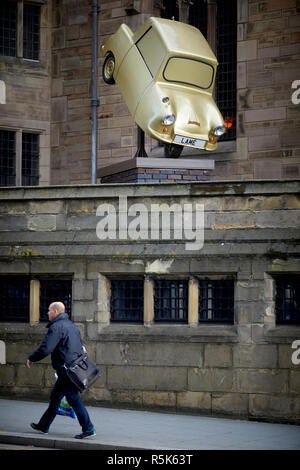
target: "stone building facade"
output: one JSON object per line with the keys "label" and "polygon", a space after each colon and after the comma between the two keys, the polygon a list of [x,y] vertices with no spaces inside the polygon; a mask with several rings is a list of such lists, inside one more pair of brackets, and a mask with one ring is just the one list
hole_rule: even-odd
{"label": "stone building facade", "polygon": [[[11,277],[24,279],[30,286],[27,320],[11,322],[3,321],[3,306],[1,311],[0,336],[6,345],[6,364],[0,366],[0,394],[4,396],[46,399],[55,380],[49,357],[28,370],[25,366],[26,357],[38,345],[46,331],[40,315],[40,290],[45,279],[50,283],[68,277],[72,283],[72,318],[80,328],[84,342],[91,356],[101,368],[102,376],[85,395],[85,400],[98,405],[172,410],[295,423],[300,419],[300,365],[292,357],[296,341],[300,341],[300,326],[292,323],[281,324],[276,314],[277,303],[276,294],[277,282],[287,279],[299,280],[299,180],[277,182],[215,182],[155,184],[136,184],[0,189],[1,235],[0,257],[1,287]],[[230,297],[232,316],[230,321],[201,321],[202,284],[208,282],[230,282],[232,286]],[[185,209],[187,204],[198,205],[204,210],[204,225],[203,238],[194,240],[184,231],[177,233],[178,226],[170,223],[170,234],[165,238],[163,221],[175,203]],[[116,305],[115,286],[131,279],[135,287],[140,283],[140,303],[142,310],[140,318],[129,322],[120,317],[114,322],[113,311]],[[171,317],[162,322],[156,307],[160,301],[155,285],[161,281],[185,284],[186,290],[181,297],[185,310],[185,317]],[[151,235],[150,226],[146,234],[131,223],[137,216],[133,209],[149,214],[159,210],[163,215],[158,226],[159,236]],[[115,208],[116,224],[108,225],[106,234],[102,223],[105,208],[109,204]],[[127,226],[122,221],[124,199],[133,212]],[[191,249],[185,243],[200,243]]]}
{"label": "stone building facade", "polygon": [[[66,184],[89,183],[91,170],[91,130],[92,0],[35,0],[30,2],[40,6],[40,60],[30,61],[23,59],[21,46],[16,57],[0,56],[0,75],[2,94],[0,109],[0,129],[9,129],[16,132],[16,145],[20,147],[21,132],[36,132],[40,137],[40,175],[39,184]],[[270,0],[262,2],[246,0],[237,0],[236,29],[237,35],[236,52],[236,138],[220,143],[218,151],[214,154],[185,149],[181,158],[210,159],[215,163],[215,168],[210,173],[210,179],[243,179],[293,178],[299,176],[299,106],[297,96],[299,73],[299,2],[295,0]],[[164,6],[176,2],[144,0],[135,1],[127,0],[109,1],[99,0],[100,11],[98,17],[98,87],[97,130],[98,140],[97,157],[99,169],[131,159],[137,152],[137,129],[116,86],[109,86],[103,82],[101,74],[102,65],[101,46],[123,21],[135,31],[150,15],[159,16],[167,11]],[[146,138],[146,150],[149,157],[163,157],[163,148],[158,146],[157,142]],[[187,22],[186,3],[180,0],[179,17]],[[216,1],[207,1],[208,10],[215,7]],[[210,32],[207,39],[212,43],[214,36]],[[236,2],[225,2],[229,9]],[[297,101],[292,102],[293,92]],[[24,0],[19,5],[27,5]],[[20,175],[16,181],[20,185]],[[213,21],[208,17],[208,23]]]}
{"label": "stone building facade", "polygon": [[[300,416],[299,323],[291,321],[291,313],[299,315],[299,299],[288,297],[291,287],[299,294],[299,178],[300,174],[299,99],[299,26],[300,8],[298,0],[237,0],[236,89],[236,138],[220,143],[217,153],[204,154],[185,149],[181,158],[166,165],[162,147],[146,137],[145,148],[149,158],[137,158],[137,129],[116,86],[105,85],[101,77],[101,46],[123,21],[134,30],[151,15],[160,16],[169,2],[146,0],[99,0],[98,33],[98,99],[97,118],[99,185],[90,185],[91,161],[91,130],[92,0],[18,0],[17,5],[19,20],[29,4],[40,9],[39,60],[25,58],[22,21],[17,23],[17,44],[15,56],[0,55],[0,132],[10,132],[14,139],[15,179],[9,186],[0,188],[0,339],[6,343],[6,364],[0,364],[0,394],[4,396],[47,399],[55,378],[48,358],[28,370],[24,366],[28,354],[39,344],[45,333],[45,305],[53,296],[53,285],[65,288],[64,295],[72,318],[80,328],[87,349],[102,371],[101,377],[85,396],[90,403],[107,406],[161,409],[298,423]],[[23,134],[39,135],[39,177],[35,187],[23,183]],[[178,12],[181,22],[187,19],[187,2],[178,1]],[[208,0],[208,24],[212,25],[216,2]],[[134,293],[127,307],[122,293],[129,284]],[[125,316],[133,305],[138,316],[127,321]],[[10,320],[7,299],[16,298],[20,304],[14,302]],[[211,28],[208,37],[213,47],[215,38]],[[151,231],[151,216],[159,224]],[[19,295],[3,295],[5,288]],[[111,213],[105,224],[104,214],[109,208]],[[131,212],[131,225],[123,218]],[[166,306],[167,318],[161,312],[161,305]],[[171,295],[165,299],[161,286]],[[292,300],[298,302],[296,310],[291,307]]]}

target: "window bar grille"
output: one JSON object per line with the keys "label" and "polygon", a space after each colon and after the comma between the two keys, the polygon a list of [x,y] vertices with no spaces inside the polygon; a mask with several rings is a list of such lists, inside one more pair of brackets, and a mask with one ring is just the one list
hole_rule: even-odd
{"label": "window bar grille", "polygon": [[17,2],[2,0],[0,3],[0,55],[7,56],[16,56],[17,32]]}
{"label": "window bar grille", "polygon": [[57,301],[64,303],[65,307],[65,311],[71,319],[72,311],[72,280],[60,279],[44,279],[40,281],[40,321],[48,321],[48,317],[47,313],[50,304]]}
{"label": "window bar grille", "polygon": [[188,323],[188,280],[156,280],[154,284],[154,319],[158,322],[171,322]]}
{"label": "window bar grille", "polygon": [[144,298],[144,284],[143,280],[111,280],[111,302],[110,309],[112,322],[126,322],[143,323]]}
{"label": "window bar grille", "polygon": [[285,276],[277,278],[275,283],[276,289],[275,303],[275,307],[276,323],[283,324],[300,324],[300,275],[296,275],[292,277]]}
{"label": "window bar grille", "polygon": [[38,185],[39,181],[39,134],[22,133],[22,186],[31,186]]}
{"label": "window bar grille", "polygon": [[25,278],[9,277],[3,278],[1,275],[0,288],[0,300],[1,304],[0,313],[0,322],[29,322],[30,296],[30,280]]}
{"label": "window bar grille", "polygon": [[207,39],[207,1],[205,0],[193,0],[193,4],[189,6],[189,15],[188,22],[192,25],[199,29],[205,38]]}
{"label": "window bar grille", "polygon": [[234,280],[199,280],[199,322],[211,322],[234,323]]}
{"label": "window bar grille", "polygon": [[23,23],[23,57],[27,59],[35,60],[39,60],[40,24],[40,7],[34,5],[24,4]]}
{"label": "window bar grille", "polygon": [[12,131],[8,131],[0,130],[0,186],[14,186],[16,183],[16,161],[15,138],[15,133]]}
{"label": "window bar grille", "polygon": [[235,139],[236,135],[236,72],[237,50],[237,9],[236,0],[218,0],[217,5],[217,56],[219,63],[216,79],[216,102],[224,118],[225,123],[227,126],[227,131],[220,140],[226,141]]}

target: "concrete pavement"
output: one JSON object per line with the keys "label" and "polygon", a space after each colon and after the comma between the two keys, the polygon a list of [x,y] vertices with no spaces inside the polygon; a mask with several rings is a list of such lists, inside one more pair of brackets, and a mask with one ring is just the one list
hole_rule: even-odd
{"label": "concrete pavement", "polygon": [[47,403],[0,399],[0,442],[19,445],[23,444],[39,446],[45,448],[56,448],[78,450],[97,449],[118,450],[125,449],[148,450],[247,450],[300,450],[300,426],[284,424],[277,424],[190,415],[119,409],[114,409],[86,406],[97,431],[97,435],[80,441],[72,437],[82,431],[78,421],[64,416],[57,416],[50,429],[49,434],[45,435],[32,430],[29,422],[37,422],[47,407]]}

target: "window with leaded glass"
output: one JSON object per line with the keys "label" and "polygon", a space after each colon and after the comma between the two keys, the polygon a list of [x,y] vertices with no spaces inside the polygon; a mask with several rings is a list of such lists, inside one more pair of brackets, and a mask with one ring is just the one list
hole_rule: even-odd
{"label": "window with leaded glass", "polygon": [[22,186],[28,186],[38,185],[39,181],[39,134],[23,133],[22,136]]}
{"label": "window with leaded glass", "polygon": [[14,186],[16,183],[16,161],[15,138],[15,133],[12,131],[0,130],[0,186]]}

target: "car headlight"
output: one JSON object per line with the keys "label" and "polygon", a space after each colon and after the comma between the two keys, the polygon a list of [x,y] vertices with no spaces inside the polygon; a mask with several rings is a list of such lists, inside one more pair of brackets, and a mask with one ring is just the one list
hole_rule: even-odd
{"label": "car headlight", "polygon": [[213,132],[215,136],[221,136],[225,133],[226,129],[225,125],[219,125],[214,128]]}
{"label": "car headlight", "polygon": [[175,115],[173,114],[169,114],[171,115],[167,115],[163,117],[163,124],[166,125],[170,125],[174,123],[175,121]]}

